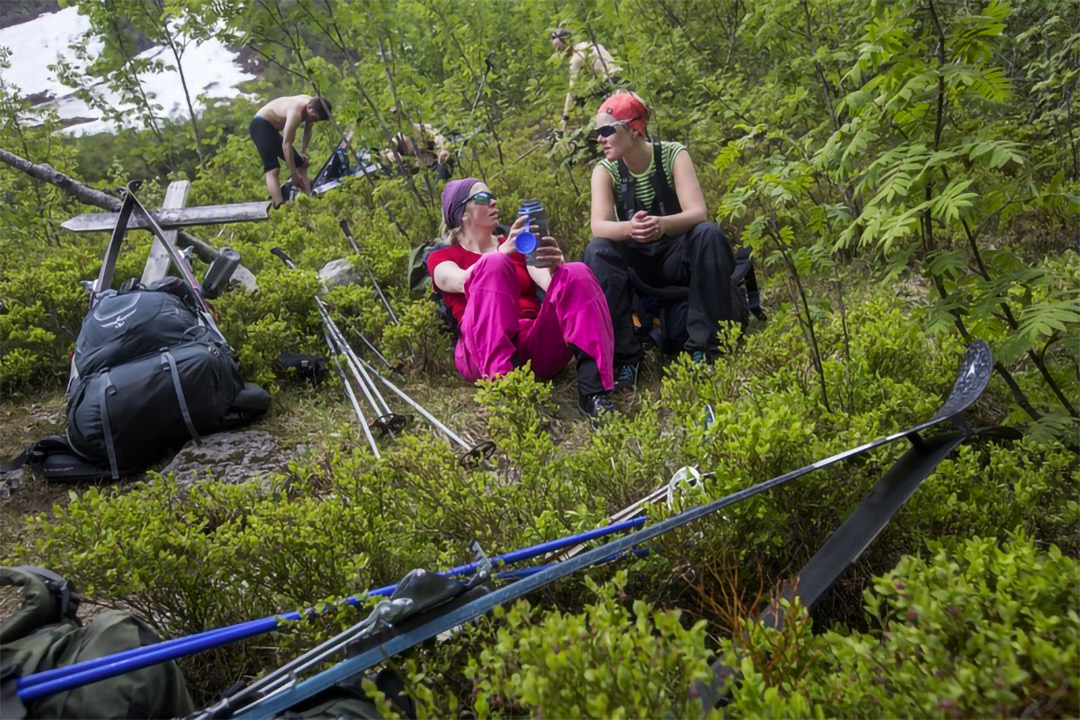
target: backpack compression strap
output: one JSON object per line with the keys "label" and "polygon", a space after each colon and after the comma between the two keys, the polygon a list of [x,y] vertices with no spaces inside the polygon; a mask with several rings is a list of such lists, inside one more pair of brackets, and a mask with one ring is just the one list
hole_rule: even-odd
{"label": "backpack compression strap", "polygon": [[99,400],[104,436],[112,479],[119,480],[120,476],[114,441],[107,406],[107,397],[114,388],[108,370],[103,375],[104,382],[100,385]]}
{"label": "backpack compression strap", "polygon": [[162,353],[162,365],[168,367],[170,371],[174,388],[184,422],[190,436],[197,444],[201,444],[201,438],[196,429],[187,404],[180,378],[175,359],[172,353],[167,350]]}

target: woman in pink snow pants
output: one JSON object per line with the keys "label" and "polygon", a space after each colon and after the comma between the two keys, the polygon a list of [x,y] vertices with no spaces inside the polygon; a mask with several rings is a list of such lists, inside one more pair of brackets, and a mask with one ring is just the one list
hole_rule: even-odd
{"label": "woman in pink snow pants", "polygon": [[[515,248],[515,237],[524,230],[525,217],[518,217],[506,238],[494,235],[498,225],[496,197],[484,183],[472,177],[448,182],[442,197],[443,219],[451,246],[429,254],[426,267],[460,327],[461,335],[455,351],[456,366],[463,377],[470,382],[486,377],[499,377],[529,360],[536,376],[544,381],[555,376],[576,356],[578,374],[579,410],[594,421],[601,422],[616,412],[609,394],[613,388],[613,327],[604,294],[591,271],[581,262],[566,263],[555,238],[542,237],[535,252],[536,265],[528,265]],[[542,301],[537,295],[537,288],[545,292]]]}

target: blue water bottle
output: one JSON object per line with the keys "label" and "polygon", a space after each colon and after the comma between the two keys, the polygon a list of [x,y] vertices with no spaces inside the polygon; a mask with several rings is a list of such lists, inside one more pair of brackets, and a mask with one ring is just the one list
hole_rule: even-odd
{"label": "blue water bottle", "polygon": [[[533,200],[524,200],[519,208],[519,216],[526,216],[526,229],[515,237],[515,248],[525,256],[527,265],[538,267],[548,267],[545,263],[538,261],[535,256],[535,251],[538,246],[540,238],[548,235],[548,224],[545,210],[539,201]],[[531,229],[534,225],[538,227],[538,235],[533,233]]]}

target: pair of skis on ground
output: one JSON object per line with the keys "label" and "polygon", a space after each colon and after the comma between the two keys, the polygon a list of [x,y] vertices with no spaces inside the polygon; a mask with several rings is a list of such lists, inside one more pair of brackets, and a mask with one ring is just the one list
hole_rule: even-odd
{"label": "pair of skis on ground", "polygon": [[[972,429],[961,416],[980,396],[989,383],[994,361],[987,343],[977,340],[967,351],[958,377],[945,403],[932,418],[913,427],[842,452],[704,504],[688,508],[675,515],[594,548],[577,552],[530,575],[465,603],[448,607],[445,612],[428,615],[415,625],[313,677],[303,680],[294,678],[287,688],[246,708],[237,717],[248,719],[271,717],[414,646],[583,569],[621,555],[668,532],[825,467],[844,461],[904,438],[912,445],[803,569],[784,593],[790,597],[797,594],[805,607],[812,604],[864,550],[937,465],[957,447],[985,430]],[[714,682],[696,684],[690,693],[707,705],[717,703],[725,687],[724,668],[719,664],[713,666]],[[668,493],[667,485],[613,516],[627,519]],[[761,619],[774,627],[784,622],[782,604],[775,601]],[[919,433],[949,421],[957,430],[924,439]],[[1017,432],[990,427],[990,434],[1016,436]]]}

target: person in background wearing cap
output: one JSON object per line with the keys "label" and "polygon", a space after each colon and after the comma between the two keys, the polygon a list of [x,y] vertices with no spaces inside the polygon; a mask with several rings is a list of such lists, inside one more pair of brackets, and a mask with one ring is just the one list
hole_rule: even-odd
{"label": "person in background wearing cap", "polygon": [[561,130],[565,135],[569,121],[569,114],[575,102],[584,104],[585,98],[575,100],[574,89],[582,68],[587,68],[592,76],[602,89],[595,97],[599,97],[622,84],[621,69],[605,46],[590,42],[571,44],[571,32],[565,28],[556,28],[549,37],[556,52],[570,56],[569,87],[564,106],[561,122]]}
{"label": "person in background wearing cap", "polygon": [[743,322],[742,307],[731,279],[736,264],[729,241],[717,225],[707,220],[707,210],[692,160],[684,146],[676,142],[651,142],[647,136],[648,109],[639,97],[629,91],[617,91],[601,105],[596,120],[598,139],[605,158],[594,169],[591,180],[591,228],[594,238],[586,249],[585,262],[600,282],[611,310],[614,331],[617,390],[633,388],[643,350],[633,328],[630,271],[649,287],[689,286],[686,348],[696,362],[712,362],[719,355],[717,333],[722,321]]}
{"label": "person in background wearing cap", "polygon": [[[530,360],[533,373],[542,381],[556,376],[576,355],[578,371],[579,410],[597,424],[611,418],[616,409],[609,395],[614,386],[612,325],[604,294],[590,270],[582,263],[567,263],[554,237],[541,237],[534,258],[545,267],[529,266],[515,247],[515,238],[524,230],[525,216],[518,217],[506,238],[495,235],[499,220],[495,195],[479,179],[469,178],[448,182],[442,196],[443,223],[450,246],[431,253],[426,262],[430,276],[459,325],[461,335],[455,350],[455,365],[467,381],[501,376]],[[542,300],[537,295],[537,288],[546,292]]]}

